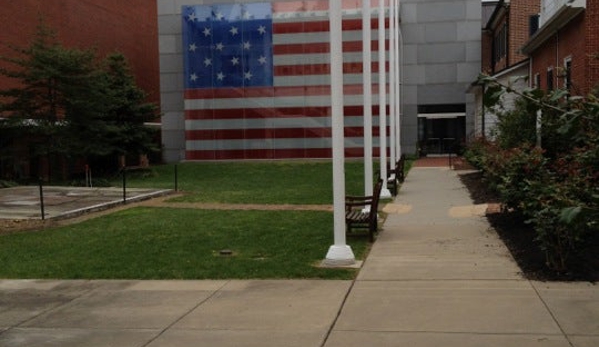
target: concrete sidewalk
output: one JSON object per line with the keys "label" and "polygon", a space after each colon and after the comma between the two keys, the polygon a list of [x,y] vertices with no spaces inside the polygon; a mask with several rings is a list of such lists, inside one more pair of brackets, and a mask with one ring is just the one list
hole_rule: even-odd
{"label": "concrete sidewalk", "polygon": [[483,217],[484,206],[473,206],[455,171],[441,168],[414,168],[408,176],[396,200],[386,207],[390,213],[377,240],[356,281],[282,280],[182,281],[64,281],[0,280],[0,346],[151,346],[277,346],[328,347],[347,346],[513,346],[590,347],[599,345],[599,287],[588,283],[544,283],[525,280],[505,247]]}
{"label": "concrete sidewalk", "polygon": [[599,287],[588,283],[544,283],[525,280],[507,249],[484,217],[485,206],[474,206],[456,172],[445,168],[414,168],[409,173],[399,195],[387,209],[396,212],[389,215],[384,225],[384,230],[378,238],[345,303],[325,346],[329,347],[376,346],[560,346],[599,347]]}

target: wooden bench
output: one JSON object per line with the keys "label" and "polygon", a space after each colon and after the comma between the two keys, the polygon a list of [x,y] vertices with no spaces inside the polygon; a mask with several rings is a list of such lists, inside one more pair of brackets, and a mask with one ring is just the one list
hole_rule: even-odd
{"label": "wooden bench", "polygon": [[[389,188],[393,196],[396,196],[398,192],[398,183],[402,183],[404,181],[405,177],[404,171],[405,167],[405,156],[403,153],[395,164],[395,166],[392,170],[388,162],[387,165],[387,188]],[[377,171],[377,175],[380,176],[380,171]]]}
{"label": "wooden bench", "polygon": [[352,229],[367,229],[370,242],[374,242],[374,234],[378,228],[377,215],[378,205],[383,183],[383,179],[379,179],[375,185],[373,191],[373,195],[369,196],[346,196],[345,207],[346,211],[345,214],[346,230],[349,235],[352,231]]}

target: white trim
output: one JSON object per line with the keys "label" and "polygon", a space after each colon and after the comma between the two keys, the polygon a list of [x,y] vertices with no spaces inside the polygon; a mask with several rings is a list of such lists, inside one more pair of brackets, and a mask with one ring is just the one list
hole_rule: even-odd
{"label": "white trim", "polygon": [[417,118],[436,119],[452,119],[460,117],[464,117],[467,115],[464,113],[419,113]]}

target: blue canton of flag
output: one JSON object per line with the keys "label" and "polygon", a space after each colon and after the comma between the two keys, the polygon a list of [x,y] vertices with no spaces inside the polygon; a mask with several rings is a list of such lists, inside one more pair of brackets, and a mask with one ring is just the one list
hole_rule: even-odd
{"label": "blue canton of flag", "polygon": [[182,6],[185,88],[251,87],[256,86],[273,86],[272,19],[272,9],[270,3],[252,3],[250,4],[235,4]]}

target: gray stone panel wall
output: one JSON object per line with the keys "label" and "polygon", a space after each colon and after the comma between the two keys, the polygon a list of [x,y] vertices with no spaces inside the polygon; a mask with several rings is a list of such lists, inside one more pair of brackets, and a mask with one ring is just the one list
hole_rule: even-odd
{"label": "gray stone panel wall", "polygon": [[[401,27],[404,45],[403,58],[403,80],[402,93],[404,114],[402,121],[402,147],[405,153],[415,153],[417,137],[417,106],[427,104],[467,104],[467,116],[471,118],[473,98],[465,96],[467,88],[480,72],[481,0],[401,0]],[[256,2],[249,0],[237,1],[225,0],[214,1],[192,0],[157,0],[159,32],[161,82],[161,100],[163,116],[163,127],[162,131],[165,160],[170,162],[181,160],[185,152],[183,98],[183,63],[181,37],[181,6],[216,2],[227,3]],[[467,128],[471,128],[474,121],[467,119]]]}
{"label": "gray stone panel wall", "polygon": [[[167,162],[176,162],[184,159],[185,145],[185,131],[183,105],[183,66],[180,10],[183,4],[176,0],[172,1],[157,0],[159,36],[160,64],[160,82],[162,115],[162,129],[163,159]],[[185,3],[192,1],[186,0]]]}
{"label": "gray stone panel wall", "polygon": [[481,0],[402,0],[401,25],[404,41],[404,117],[402,123],[402,144],[406,153],[415,153],[417,138],[417,115],[418,105],[445,104],[466,104],[467,114],[467,135],[473,126],[473,110],[474,99],[466,95],[467,88],[476,78],[480,71],[481,59],[481,21],[482,13]]}

